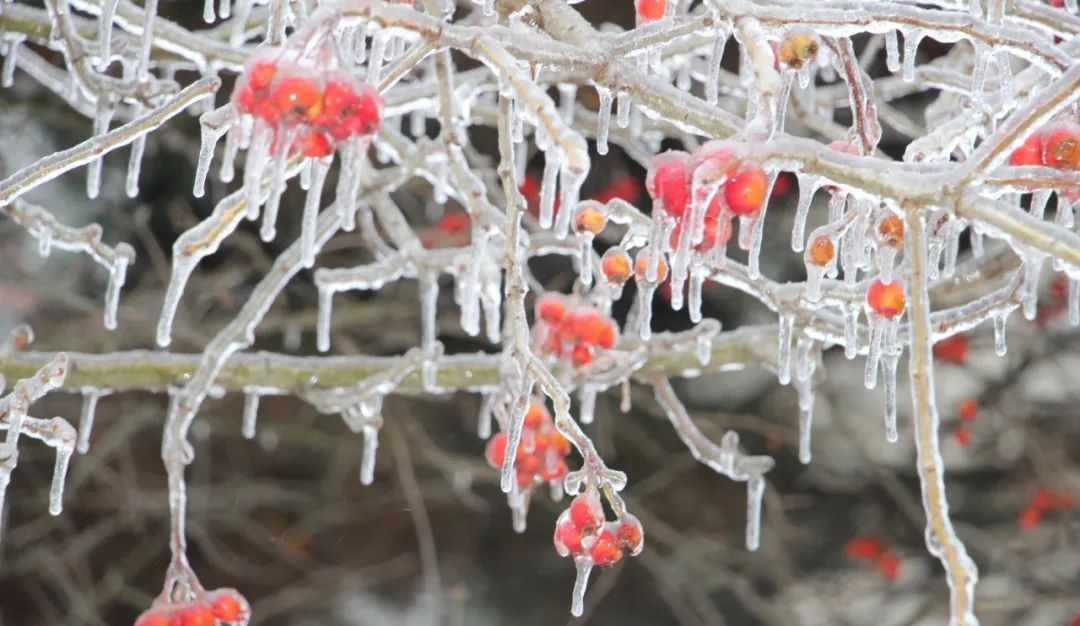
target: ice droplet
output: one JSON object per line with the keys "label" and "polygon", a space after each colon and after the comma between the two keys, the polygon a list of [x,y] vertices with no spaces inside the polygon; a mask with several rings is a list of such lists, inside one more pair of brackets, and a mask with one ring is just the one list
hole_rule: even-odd
{"label": "ice droplet", "polygon": [[590,559],[582,557],[575,559],[576,575],[572,593],[572,599],[571,614],[576,617],[580,617],[583,613],[584,609],[584,599],[589,577],[593,567],[593,563]]}

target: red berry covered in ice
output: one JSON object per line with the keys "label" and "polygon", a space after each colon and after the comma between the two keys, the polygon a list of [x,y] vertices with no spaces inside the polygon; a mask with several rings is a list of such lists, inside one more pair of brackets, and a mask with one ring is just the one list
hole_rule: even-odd
{"label": "red berry covered in ice", "polygon": [[635,0],[636,12],[639,20],[643,22],[655,21],[663,18],[666,10],[666,0]]}
{"label": "red berry covered in ice", "polygon": [[562,297],[548,294],[538,299],[536,309],[538,318],[550,324],[558,324],[563,318],[566,312],[566,307]]}
{"label": "red berry covered in ice", "polygon": [[1041,165],[1043,161],[1043,143],[1041,135],[1036,133],[1028,137],[1022,145],[1013,150],[1009,158],[1009,164],[1016,166],[1028,166]]}
{"label": "red berry covered in ice", "polygon": [[1044,146],[1043,161],[1046,166],[1062,169],[1080,169],[1080,126],[1069,123],[1062,123],[1053,127],[1046,132]]}
{"label": "red berry covered in ice", "polygon": [[871,283],[866,294],[866,302],[875,313],[889,319],[895,318],[904,312],[906,304],[903,287],[898,280],[886,283],[879,279]]}
{"label": "red berry covered in ice", "polygon": [[204,605],[197,605],[188,608],[179,613],[180,621],[180,626],[215,626],[216,619],[211,608]]}
{"label": "red berry covered in ice", "polygon": [[607,281],[614,285],[622,286],[628,280],[632,271],[632,262],[628,254],[623,250],[619,248],[611,248],[603,255],[601,263],[601,270]]}
{"label": "red berry covered in ice", "polygon": [[226,622],[233,622],[241,619],[245,611],[241,600],[233,594],[228,592],[223,592],[213,601],[212,608],[213,614],[218,620]]}
{"label": "red berry covered in ice", "polygon": [[571,521],[576,528],[585,530],[594,529],[600,525],[604,518],[602,505],[597,497],[588,493],[584,493],[575,497],[571,503],[569,510],[570,514],[569,517]]}
{"label": "red berry covered in ice", "polygon": [[655,156],[646,180],[646,186],[650,196],[659,203],[663,210],[672,216],[679,217],[686,212],[689,200],[690,183],[688,168],[689,155],[684,152],[674,151],[669,151]]}
{"label": "red berry covered in ice", "polygon": [[747,216],[756,214],[760,210],[766,198],[767,177],[763,169],[756,165],[745,165],[724,185],[724,195],[727,205],[735,215]]}
{"label": "red berry covered in ice", "polygon": [[321,89],[313,80],[300,76],[293,75],[284,77],[279,81],[273,92],[272,100],[278,110],[287,115],[300,116],[313,119],[321,113],[322,103],[322,96]]}
{"label": "red berry covered in ice", "polygon": [[507,436],[506,432],[502,431],[492,435],[487,444],[485,451],[485,457],[490,466],[497,468],[501,468],[504,463],[507,445]]}
{"label": "red berry covered in ice", "polygon": [[590,548],[589,553],[595,565],[601,567],[608,567],[618,562],[622,558],[623,553],[619,546],[619,542],[612,531],[605,528],[596,539]]}

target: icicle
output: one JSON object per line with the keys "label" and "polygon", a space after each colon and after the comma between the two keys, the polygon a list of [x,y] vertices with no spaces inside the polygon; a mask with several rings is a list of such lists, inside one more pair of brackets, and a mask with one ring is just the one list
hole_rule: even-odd
{"label": "icicle", "polygon": [[520,393],[514,399],[506,427],[507,443],[504,461],[500,474],[500,488],[505,493],[510,493],[516,485],[516,478],[515,461],[518,448],[522,438],[524,423],[524,417],[529,406],[535,384],[535,380],[527,374],[514,374],[520,376],[521,384]]}
{"label": "icicle", "polygon": [[779,314],[779,328],[778,337],[779,341],[778,354],[778,380],[781,385],[788,385],[791,379],[791,346],[794,323],[794,313],[787,310],[782,310]]}
{"label": "icicle", "polygon": [[518,145],[524,141],[524,117],[520,109],[525,105],[521,101],[520,96],[515,96],[510,99],[509,113],[508,111],[511,142]]}
{"label": "icicle", "polygon": [[220,170],[219,177],[222,182],[228,183],[233,181],[235,177],[235,162],[240,146],[240,137],[244,132],[243,128],[251,124],[250,118],[246,118],[239,120],[240,128],[233,129],[226,134],[226,141]]}
{"label": "icicle", "polygon": [[902,68],[902,79],[906,82],[912,82],[914,79],[914,71],[917,49],[918,45],[921,41],[922,35],[911,31],[904,32],[904,54]]}
{"label": "icicle", "polygon": [[483,440],[487,440],[492,435],[492,421],[494,408],[498,400],[496,394],[490,393],[484,393],[480,410],[478,414],[477,429],[477,436]]}
{"label": "icicle", "polygon": [[885,337],[887,320],[874,313],[868,313],[870,334],[864,379],[864,384],[867,389],[875,389],[877,380],[877,373]]}
{"label": "icicle", "polygon": [[384,31],[379,31],[373,35],[370,55],[368,59],[368,70],[366,82],[371,85],[378,85],[381,79],[382,67],[388,42],[389,35]]}
{"label": "icicle", "polygon": [[245,390],[242,424],[242,434],[245,439],[251,440],[255,438],[260,397],[259,393],[252,388],[244,389]]}
{"label": "icicle", "polygon": [[560,202],[562,209],[558,212],[555,222],[555,235],[557,239],[563,239],[567,234],[572,216],[575,211],[579,201],[580,190],[588,173],[587,169],[583,171],[578,171],[563,162],[560,168],[559,186],[561,191]]}
{"label": "icicle", "polygon": [[889,348],[882,356],[885,406],[885,425],[886,439],[889,443],[898,441],[897,422],[897,372],[900,355],[900,349]]}
{"label": "icicle", "polygon": [[203,13],[203,21],[209,24],[212,23],[216,20],[214,5],[214,0],[204,0]]}
{"label": "icicle", "polygon": [[559,100],[559,109],[562,120],[568,126],[573,125],[574,119],[577,88],[577,85],[572,83],[559,83],[558,90],[560,95]]}
{"label": "icicle", "polygon": [[13,85],[15,68],[17,64],[18,49],[26,37],[20,35],[8,38],[2,70],[0,70],[0,87],[9,88]]}
{"label": "icicle", "polygon": [[701,321],[702,317],[702,290],[706,276],[702,271],[691,271],[689,287],[689,312],[690,318],[693,323],[697,323]]}
{"label": "icicle", "polygon": [[43,229],[38,236],[38,250],[41,257],[48,257],[51,251],[51,247],[53,235],[53,231],[50,229]]}
{"label": "icicle", "polygon": [[86,454],[89,449],[89,442],[95,418],[96,408],[99,398],[108,392],[92,387],[83,387],[81,391],[83,395],[81,411],[78,431],[76,448],[79,454]]}
{"label": "icicle", "polygon": [[71,426],[64,420],[60,418],[52,418],[52,428],[59,433],[63,432],[56,441],[56,455],[53,475],[49,495],[49,513],[54,516],[59,515],[62,511],[64,487],[70,459],[74,450],[73,442],[75,435]]}
{"label": "icicle", "polygon": [[995,338],[995,351],[998,356],[1005,356],[1007,352],[1007,346],[1005,338],[1005,333],[1007,318],[1007,314],[998,313],[993,315],[993,322]]}
{"label": "icicle", "polygon": [[136,80],[140,83],[146,82],[148,78],[150,56],[154,33],[154,27],[158,4],[158,0],[144,0],[144,14],[141,34],[136,66]]}
{"label": "icicle", "polygon": [[610,125],[612,102],[612,94],[610,90],[597,84],[596,89],[599,96],[599,109],[597,115],[598,121],[596,139],[596,149],[598,154],[605,155],[608,153],[608,138]]}
{"label": "icicle", "polygon": [[984,91],[986,76],[990,59],[990,55],[985,44],[981,43],[976,40],[974,44],[975,50],[975,55],[973,69],[971,77],[970,98],[971,106],[975,109],[979,109],[983,106],[984,100]]}
{"label": "icicle", "polygon": [[[279,150],[272,160],[271,187],[262,216],[262,222],[260,228],[260,237],[262,241],[267,242],[273,241],[276,236],[276,222],[282,196],[287,183],[286,168],[288,161],[288,153],[284,150]],[[296,133],[293,129],[283,133],[282,145],[292,145],[296,137]]]}
{"label": "icicle", "polygon": [[813,415],[814,398],[813,375],[815,367],[812,354],[813,340],[800,336],[797,345],[797,359],[798,369],[795,376],[799,407],[800,411],[798,424],[799,428],[799,458],[801,463],[808,464],[811,460],[811,431]]}
{"label": "icicle", "polygon": [[302,265],[308,268],[313,267],[316,253],[316,225],[323,187],[332,159],[319,159],[314,161],[312,168],[312,184],[306,196],[303,210],[301,236],[302,248]]}
{"label": "icicle", "polygon": [[368,54],[367,47],[367,40],[369,28],[369,23],[365,21],[360,23],[356,29],[354,35],[355,39],[352,47],[354,51],[354,55],[353,62],[358,65],[366,62]]}
{"label": "icicle", "polygon": [[704,367],[708,365],[711,360],[712,352],[712,343],[713,333],[700,333],[696,340],[696,354],[699,364]]}
{"label": "icicle", "polygon": [[545,163],[541,183],[540,194],[539,223],[542,228],[550,228],[554,221],[557,178],[560,167],[560,159],[555,148],[550,148],[545,154]]}
{"label": "icicle", "polygon": [[379,429],[373,425],[367,424],[362,427],[363,446],[360,467],[360,482],[364,485],[370,485],[373,483],[377,449]]}
{"label": "icicle", "polygon": [[[96,137],[107,133],[115,110],[112,102],[105,97],[100,97],[98,103],[92,131]],[[102,156],[99,155],[89,162],[87,166],[87,183],[86,192],[88,198],[94,199],[98,197],[101,183],[102,161]]]}
{"label": "icicle", "polygon": [[96,68],[100,71],[104,71],[109,64],[111,59],[111,42],[114,18],[116,10],[119,0],[103,0],[101,3],[101,11],[98,23],[98,29],[99,55],[95,62]]}
{"label": "icicle", "polygon": [[1046,258],[1039,254],[1029,253],[1024,256],[1023,264],[1024,272],[1024,281],[1021,295],[1022,309],[1025,319],[1032,321],[1036,318],[1038,299],[1039,277]]}
{"label": "icicle", "polygon": [[579,412],[579,419],[581,424],[591,424],[594,420],[596,399],[598,389],[593,385],[583,384],[579,391],[579,401],[580,405]]}
{"label": "icicle", "polygon": [[[201,143],[197,161],[193,191],[193,195],[199,199],[205,195],[205,184],[216,146],[221,137],[230,130],[230,124],[221,124],[217,126],[202,120],[200,124]],[[134,160],[134,149],[131,156]],[[214,0],[207,0],[208,4]]]}
{"label": "icicle", "polygon": [[220,0],[218,12],[219,17],[223,20],[227,19],[231,17],[232,11],[231,0]]}
{"label": "icicle", "polygon": [[130,245],[123,243],[115,247],[116,257],[110,271],[109,279],[106,290],[104,308],[104,327],[109,330],[115,330],[117,326],[117,314],[119,303],[120,292],[126,281],[126,275],[128,266],[133,259],[135,254]]}
{"label": "icicle", "polygon": [[711,51],[708,63],[708,71],[705,86],[706,101],[712,105],[717,104],[719,97],[719,87],[722,57],[727,40],[727,35],[726,31],[722,36],[718,33]]}
{"label": "icicle", "polygon": [[258,216],[261,203],[262,180],[267,158],[269,154],[274,130],[258,119],[252,132],[251,142],[246,156],[244,178],[243,182],[245,197],[247,219],[253,220]]}
{"label": "icicle", "polygon": [[845,357],[850,360],[855,358],[858,353],[858,323],[860,312],[860,307],[856,304],[848,304],[844,309]]}
{"label": "icicle", "polygon": [[1052,190],[1046,189],[1038,189],[1032,196],[1030,207],[1029,211],[1031,215],[1041,220],[1044,216],[1046,206],[1052,193]]}
{"label": "icicle", "polygon": [[765,486],[764,478],[759,474],[751,476],[747,482],[747,510],[746,545],[748,550],[753,551],[758,550],[760,539],[761,510]]}
{"label": "icicle", "polygon": [[630,123],[630,118],[633,107],[632,99],[630,93],[625,91],[619,91],[616,97],[616,122],[619,128],[627,128]]}
{"label": "icicle", "polygon": [[593,567],[591,560],[586,558],[575,559],[576,577],[572,594],[572,599],[571,614],[576,617],[580,617],[583,613],[584,609],[584,599],[589,577]]}
{"label": "icicle", "polygon": [[791,244],[793,251],[798,252],[803,251],[806,222],[813,197],[819,185],[820,178],[799,174],[797,176],[799,191],[799,196],[793,226]]}

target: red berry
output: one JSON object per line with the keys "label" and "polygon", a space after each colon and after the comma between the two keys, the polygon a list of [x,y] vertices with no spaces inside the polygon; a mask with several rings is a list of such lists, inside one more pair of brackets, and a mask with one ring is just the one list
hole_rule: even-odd
{"label": "red berry", "polygon": [[530,212],[537,215],[540,199],[540,186],[535,176],[531,174],[527,174],[519,187],[519,191],[525,199],[526,205]]}
{"label": "red berry", "polygon": [[364,85],[358,94],[348,125],[353,134],[371,134],[378,130],[381,124],[382,107],[383,105],[381,96],[374,88],[368,85]]}
{"label": "red berry", "polygon": [[135,626],[170,626],[170,619],[165,614],[157,612],[146,612],[139,617],[135,622]]}
{"label": "red berry", "polygon": [[885,549],[881,540],[875,537],[857,537],[849,540],[845,546],[845,551],[848,557],[855,560],[865,560],[872,559],[879,555]]}
{"label": "red berry", "polygon": [[314,131],[306,134],[300,139],[300,150],[305,156],[313,158],[322,158],[332,154],[334,149],[329,139],[323,133]]}
{"label": "red berry", "polygon": [[905,298],[902,285],[897,281],[886,283],[879,279],[871,283],[866,293],[866,302],[873,311],[879,315],[891,319],[901,315],[905,309]]}
{"label": "red berry", "polygon": [[247,73],[247,84],[252,90],[259,91],[269,87],[276,73],[277,69],[275,63],[268,61],[259,61],[250,68]]}
{"label": "red berry", "polygon": [[589,346],[582,343],[578,343],[573,348],[571,354],[571,359],[574,365],[578,367],[582,367],[590,363],[593,357],[592,352]]}
{"label": "red berry", "polygon": [[620,199],[629,203],[634,203],[639,199],[641,192],[641,187],[640,183],[637,179],[630,176],[625,176],[611,183],[601,191],[590,197],[594,201],[605,204],[616,199]]}
{"label": "red berry", "polygon": [[323,94],[323,118],[329,122],[333,123],[348,115],[357,103],[358,97],[352,86],[342,80],[329,80],[326,85]]}
{"label": "red berry", "polygon": [[561,296],[555,295],[545,295],[538,299],[536,306],[537,317],[550,324],[558,324],[563,318],[566,312],[565,304]]}
{"label": "red berry", "polygon": [[257,102],[257,98],[253,90],[247,87],[241,87],[234,93],[234,99],[237,106],[243,111],[251,114],[254,110]]}
{"label": "red berry", "polygon": [[613,320],[607,320],[602,328],[596,343],[597,346],[605,349],[609,349],[613,347],[616,341],[617,333],[617,328]]}
{"label": "red berry", "polygon": [[1075,124],[1062,124],[1051,129],[1046,136],[1043,158],[1043,162],[1048,166],[1061,169],[1080,169],[1080,127]]}
{"label": "red berry", "polygon": [[598,345],[603,338],[607,327],[607,320],[598,310],[586,308],[574,311],[569,318],[573,336],[581,342],[590,345]]}
{"label": "red berry", "polygon": [[689,199],[689,176],[687,168],[689,157],[686,153],[677,151],[669,151],[655,156],[646,180],[646,187],[653,200],[659,202],[662,209],[670,215],[677,217],[682,216],[686,211]]}
{"label": "red berry", "polygon": [[267,98],[262,98],[255,101],[252,111],[253,115],[262,119],[272,126],[276,126],[280,120],[281,112],[271,100]]}
{"label": "red berry", "polygon": [[891,581],[896,581],[899,577],[901,566],[901,561],[893,552],[887,550],[876,558],[874,564],[877,569],[887,578]]}
{"label": "red berry", "polygon": [[564,556],[581,554],[584,549],[582,544],[583,536],[583,530],[577,527],[566,517],[562,516],[557,523],[555,532],[554,541],[557,552]]}
{"label": "red berry", "polygon": [[767,183],[767,177],[763,169],[755,165],[742,167],[724,187],[724,196],[728,206],[735,215],[753,215],[760,211],[765,199]]}
{"label": "red berry", "polygon": [[485,457],[490,466],[494,468],[501,468],[504,463],[507,445],[507,436],[505,432],[497,432],[488,441],[485,451]]}
{"label": "red berry", "polygon": [[600,534],[590,548],[590,555],[595,565],[601,567],[608,567],[615,564],[622,558],[623,554],[619,546],[618,541],[613,533],[609,530],[605,528]]}
{"label": "red berry", "polygon": [[1040,134],[1033,134],[1026,139],[1022,145],[1012,151],[1009,158],[1009,164],[1016,166],[1024,166],[1041,165],[1043,160],[1043,142]]}
{"label": "red berry", "polygon": [[638,18],[643,22],[655,21],[663,18],[666,7],[666,0],[636,0],[636,10]]}
{"label": "red berry", "polygon": [[181,626],[215,626],[216,620],[213,612],[210,607],[203,605],[199,605],[188,608],[180,613],[180,620]]}
{"label": "red berry", "polygon": [[1021,531],[1025,532],[1029,532],[1035,529],[1041,523],[1044,513],[1042,510],[1034,507],[1027,507],[1021,511],[1018,521],[1018,526]]}
{"label": "red berry", "polygon": [[643,546],[643,533],[641,524],[634,516],[627,514],[623,519],[619,521],[615,533],[620,550],[626,555],[633,556],[639,554]]}
{"label": "red berry", "polygon": [[560,480],[565,477],[568,472],[568,468],[566,463],[563,459],[559,459],[542,470],[540,477],[545,482],[551,482]]}
{"label": "red berry", "polygon": [[[703,225],[703,238],[693,249],[700,252],[706,252],[714,248],[719,237],[721,246],[725,246],[729,240],[731,235],[730,223],[725,221],[721,228],[719,220],[715,217],[706,215]],[[683,231],[683,224],[680,220],[672,231],[669,242],[673,249],[677,248]]]}
{"label": "red berry", "polygon": [[935,359],[955,364],[965,364],[970,345],[970,342],[964,334],[958,334],[942,340],[934,344],[933,349],[933,354]]}
{"label": "red berry", "polygon": [[274,90],[272,98],[277,109],[287,114],[300,115],[313,119],[321,113],[322,101],[321,91],[313,81],[301,76],[288,76],[281,79]]}
{"label": "red berry", "polygon": [[959,405],[957,413],[960,420],[966,422],[971,422],[976,418],[979,411],[978,401],[973,398],[967,398]]}
{"label": "red berry", "polygon": [[957,444],[963,448],[967,448],[970,447],[972,440],[971,432],[965,425],[960,425],[953,429],[952,435]]}
{"label": "red berry", "polygon": [[213,601],[212,609],[215,617],[219,620],[227,622],[231,622],[239,620],[244,612],[243,607],[239,599],[230,593],[224,593]]}
{"label": "red berry", "polygon": [[597,497],[589,494],[582,494],[575,497],[570,506],[569,511],[569,518],[573,525],[580,530],[591,531],[598,528],[603,519],[603,511],[601,503]]}

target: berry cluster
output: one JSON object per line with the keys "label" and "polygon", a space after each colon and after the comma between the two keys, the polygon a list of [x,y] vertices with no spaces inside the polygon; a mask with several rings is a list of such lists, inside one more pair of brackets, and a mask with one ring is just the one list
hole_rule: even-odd
{"label": "berry cluster", "polygon": [[[369,136],[380,127],[382,112],[382,101],[377,91],[369,85],[359,83],[349,76],[341,74],[325,79],[298,66],[257,58],[250,63],[239,81],[233,96],[234,105],[241,111],[264,121],[278,132],[295,137],[287,148],[290,153],[301,153],[308,157],[319,158],[328,156],[335,151],[337,143],[355,136]],[[280,145],[275,140],[274,153]]]}
{"label": "berry cluster", "polygon": [[626,556],[635,556],[641,552],[644,540],[642,526],[636,518],[628,513],[611,522],[606,521],[602,505],[598,497],[590,493],[584,493],[574,498],[569,508],[563,511],[556,523],[554,543],[557,552],[562,556],[572,556],[578,561],[584,560],[600,567],[610,567]]}
{"label": "berry cluster", "polygon": [[897,554],[892,550],[878,537],[869,536],[867,537],[856,537],[849,540],[845,546],[845,552],[850,559],[857,561],[870,563],[890,581],[898,580],[901,569],[901,561]]}
{"label": "berry cluster", "polygon": [[[524,428],[514,461],[518,486],[523,490],[531,489],[533,485],[541,483],[558,483],[566,476],[568,469],[565,459],[571,452],[570,443],[555,427],[551,416],[540,400],[533,399],[524,417]],[[502,468],[505,459],[507,444],[507,431],[502,431],[489,438],[485,453],[486,461],[494,468]]]}
{"label": "berry cluster", "polygon": [[250,609],[245,599],[233,589],[219,589],[207,593],[202,600],[190,603],[171,605],[167,609],[152,608],[144,612],[135,622],[135,626],[215,626],[219,624],[246,624],[250,616]]}
{"label": "berry cluster", "polygon": [[536,323],[534,327],[534,337],[539,353],[560,358],[568,358],[576,368],[590,364],[600,351],[610,349],[615,345],[618,335],[618,327],[614,321],[597,308],[580,304],[569,311],[567,297],[557,294],[546,294],[538,299],[536,305]]}
{"label": "berry cluster", "polygon": [[[1022,145],[1012,151],[1008,161],[1010,165],[1021,166],[1045,166],[1063,170],[1080,170],[1080,124],[1069,122],[1059,122],[1047,126],[1029,136]],[[1080,201],[1080,188],[1071,187],[1061,191],[1062,197],[1071,202]]]}
{"label": "berry cluster", "polygon": [[1030,502],[1021,512],[1018,522],[1019,527],[1021,531],[1028,532],[1038,527],[1047,513],[1062,512],[1076,508],[1077,501],[1074,495],[1068,492],[1039,489],[1032,498]]}
{"label": "berry cluster", "polygon": [[[708,202],[705,208],[702,239],[693,243],[696,250],[703,252],[726,244],[731,234],[730,217],[753,217],[759,213],[764,203],[768,189],[768,177],[762,167],[755,162],[736,158],[731,148],[723,142],[712,141],[705,144],[692,155],[681,151],[667,151],[654,157],[646,179],[646,189],[657,207],[676,222],[669,243],[674,249],[680,241],[692,204]],[[693,198],[695,193],[702,195],[713,190],[712,198],[703,197]],[[693,184],[695,177],[704,183],[699,190]]]}

